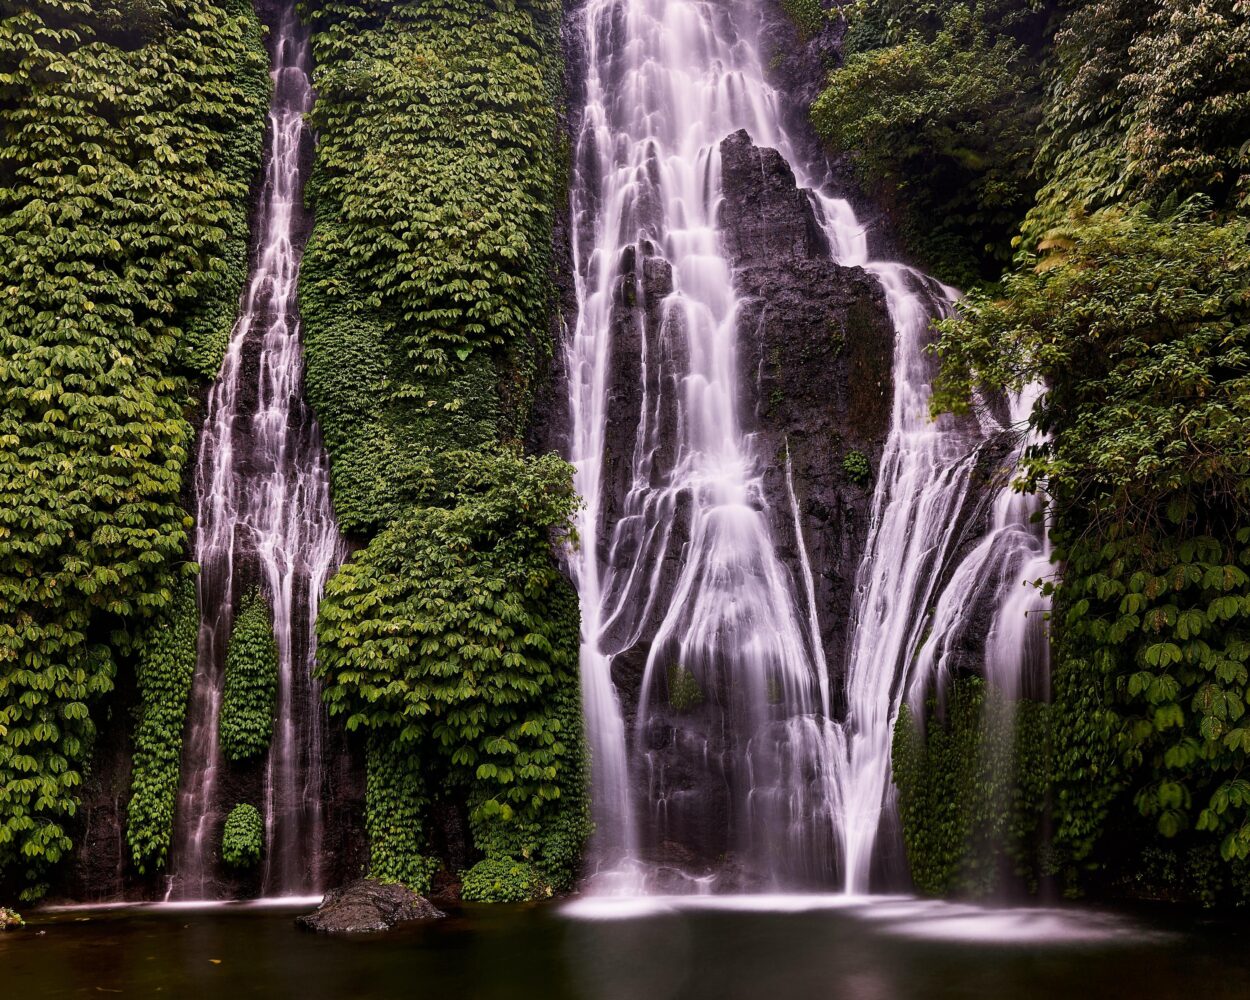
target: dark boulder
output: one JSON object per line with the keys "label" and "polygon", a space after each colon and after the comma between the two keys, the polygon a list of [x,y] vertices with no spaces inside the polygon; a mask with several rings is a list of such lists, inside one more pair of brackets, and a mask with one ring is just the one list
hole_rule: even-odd
{"label": "dark boulder", "polygon": [[322,903],[314,913],[298,917],[296,923],[302,929],[331,934],[367,933],[385,931],[402,922],[434,919],[446,916],[423,896],[401,885],[381,883],[370,879],[361,879],[327,893]]}

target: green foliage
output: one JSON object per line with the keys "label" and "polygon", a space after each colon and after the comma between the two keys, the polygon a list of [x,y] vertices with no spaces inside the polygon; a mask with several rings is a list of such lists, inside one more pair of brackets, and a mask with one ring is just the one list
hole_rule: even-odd
{"label": "green foliage", "polygon": [[531,864],[509,858],[487,858],[477,863],[472,869],[461,873],[462,883],[462,899],[471,902],[517,903],[550,897],[554,890]]}
{"label": "green foliage", "polygon": [[[930,40],[941,30],[953,6],[944,0],[854,0],[839,7],[839,14],[848,25],[842,46],[845,57],[904,43],[914,34]],[[971,15],[993,37],[1008,37],[1036,51],[1044,42],[1052,4],[1047,0],[977,0],[960,4],[956,17]]]}
{"label": "green foliage", "polygon": [[462,0],[407,0],[359,7],[330,0],[309,0],[304,4],[314,30],[318,99],[313,118],[321,136],[311,191],[318,222],[303,265],[301,282],[308,355],[308,388],[330,452],[336,510],[345,528],[364,531],[380,528],[414,501],[409,488],[434,452],[489,447],[500,437],[517,438],[525,426],[536,360],[549,349],[551,235],[560,166],[556,104],[560,88],[559,2],[544,0],[516,4]]}
{"label": "green foliage", "polygon": [[673,710],[683,714],[691,711],[703,702],[704,694],[695,676],[681,664],[674,663],[667,668],[667,679],[669,703]]}
{"label": "green foliage", "polygon": [[537,367],[550,352],[552,226],[557,199],[564,199],[566,146],[557,115],[561,86],[560,3],[451,0],[306,0],[316,58],[318,156],[310,192],[318,220],[301,270],[301,303],[306,331],[308,388],[330,453],[334,505],[342,525],[371,539],[328,585],[318,624],[320,670],[331,712],[370,733],[368,809],[372,874],[425,891],[433,869],[422,827],[430,795],[468,802],[474,845],[489,858],[520,858],[556,887],[569,884],[587,832],[586,773],[576,667],[578,625],[576,599],[556,569],[550,546],[566,530],[574,501],[569,467],[557,460],[517,458]]}
{"label": "green foliage", "polygon": [[1250,452],[1250,230],[1244,217],[1250,161],[1250,6],[1241,0],[1182,5],[1091,0],[1073,4],[1057,35],[1037,174],[1042,182],[1036,205],[1022,225],[1018,267],[997,286],[969,297],[942,334],[943,372],[935,404],[960,409],[976,386],[1016,388],[1038,379],[1050,387],[1031,419],[1049,438],[1026,458],[1025,488],[1048,488],[1058,557],[1067,564],[1056,597],[1054,708],[1056,843],[1072,874],[1142,860],[1140,870],[1117,879],[1151,895],[1211,900],[1226,889],[1236,897],[1250,846],[1250,804],[1242,780],[1250,743],[1245,717],[1250,637],[1245,608],[1250,599]]}
{"label": "green foliage", "polygon": [[264,840],[264,822],[258,810],[252,804],[238,804],[230,811],[224,826],[222,838],[222,859],[230,867],[243,870],[254,868],[259,862],[263,852]]}
{"label": "green foliage", "polygon": [[850,159],[863,183],[896,206],[905,237],[947,279],[967,285],[1011,260],[1010,239],[1033,194],[1029,178],[1037,117],[1034,73],[1029,51],[1014,38],[988,28],[982,11],[956,4],[941,15],[940,27],[930,35],[913,28],[900,38],[889,28],[882,33],[894,39],[888,46],[854,53],[831,76],[827,88],[812,106],[812,121],[822,137]]}
{"label": "green foliage", "polygon": [[586,832],[583,740],[577,706],[577,599],[551,559],[552,532],[565,531],[575,503],[568,466],[552,456],[536,460],[452,452],[428,484],[429,501],[382,531],[329,582],[318,622],[319,668],[331,714],[345,716],[347,727],[393,732],[397,751],[420,758],[428,775],[436,766],[446,770],[450,783],[471,787],[471,818],[477,845],[488,854],[510,853],[533,859],[555,884],[567,883]]}
{"label": "green foliage", "polygon": [[71,846],[64,826],[73,813],[93,731],[88,705],[112,689],[115,650],[125,646],[124,634],[109,647],[110,629],[132,630],[173,601],[189,523],[178,499],[191,433],[187,376],[214,369],[243,278],[247,189],[258,158],[267,84],[259,24],[246,0],[173,5],[119,0],[0,0],[0,875],[38,894],[42,870]]}
{"label": "green foliage", "polygon": [[1044,182],[1022,233],[1030,250],[1046,239],[1051,229],[1104,207],[1144,201],[1165,209],[1194,194],[1206,194],[1218,210],[1250,207],[1250,80],[1250,6],[1243,0],[1218,0],[1188,6],[1131,0],[1093,0],[1074,4],[1055,40],[1053,73],[1037,170]]}
{"label": "green foliage", "polygon": [[25,922],[21,916],[17,911],[4,907],[0,907],[0,932],[7,930],[17,929],[25,926]]}
{"label": "green foliage", "polygon": [[804,36],[814,36],[820,34],[823,29],[833,21],[833,14],[831,10],[826,10],[820,0],[781,0],[782,8],[800,30]]}
{"label": "green foliage", "polygon": [[423,835],[423,821],[429,804],[422,775],[423,761],[413,751],[412,747],[400,741],[393,731],[382,729],[370,733],[367,748],[366,824],[370,851],[370,876],[380,882],[403,884],[421,894],[428,893],[431,878],[437,868],[437,862],[426,855]]}
{"label": "green foliage", "polygon": [[256,588],[245,597],[234,623],[225,666],[225,688],[220,717],[219,735],[222,751],[229,760],[241,761],[264,752],[268,748],[272,733],[277,682],[277,654],[267,601]]}
{"label": "green foliage", "polygon": [[1211,222],[1207,206],[1199,202],[1160,222],[1145,211],[1104,211],[1050,236],[1046,256],[1008,275],[997,289],[972,296],[942,334],[943,380],[938,403],[957,406],[975,383],[1015,387],[1039,378],[1052,388],[1039,403],[1032,422],[1051,436],[1026,458],[1026,483],[1046,482],[1052,501],[1055,539],[1067,568],[1059,592],[1055,690],[1058,814],[1057,843],[1075,863],[1096,860],[1099,840],[1127,794],[1160,837],[1215,841],[1226,861],[1250,855],[1250,799],[1242,782],[1250,741],[1244,718],[1250,643],[1250,461],[1250,229],[1244,221]]}
{"label": "green foliage", "polygon": [[134,737],[131,798],[128,809],[127,839],[134,863],[140,872],[164,868],[171,837],[180,776],[181,755],[187,703],[196,667],[199,618],[194,582],[188,577],[180,583],[175,605],[148,625],[137,644],[136,673],[140,698],[139,718]]}
{"label": "green foliage", "polygon": [[944,718],[939,716],[935,702],[930,704],[930,717],[922,728],[904,706],[895,727],[892,754],[893,777],[899,789],[899,803],[908,860],[913,879],[921,893],[987,896],[997,889],[1005,866],[1035,889],[1041,866],[1041,835],[1049,773],[1048,706],[1026,701],[1012,704],[976,677],[953,681],[947,692]]}
{"label": "green foliage", "polygon": [[844,455],[842,463],[843,472],[852,483],[863,486],[871,482],[872,478],[872,470],[867,456],[859,450],[851,450]]}

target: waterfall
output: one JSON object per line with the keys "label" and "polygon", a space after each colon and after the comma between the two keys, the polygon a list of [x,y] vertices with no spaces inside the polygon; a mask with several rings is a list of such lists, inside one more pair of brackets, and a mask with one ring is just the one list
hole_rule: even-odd
{"label": "waterfall", "polygon": [[197,662],[183,753],[183,781],[177,805],[169,898],[206,898],[217,890],[216,858],[225,814],[232,805],[219,786],[226,769],[219,746],[218,723],[224,688],[224,661],[237,604],[245,584],[258,582],[272,611],[278,667],[276,711],[264,776],[263,809],[266,836],[262,891],[267,897],[308,893],[321,889],[323,707],[313,675],[317,606],[326,579],[347,554],[330,507],[328,464],[315,420],[302,395],[303,370],[297,300],[298,267],[308,226],[302,199],[310,143],[303,117],[312,105],[309,43],[292,5],[271,29],[273,91],[267,131],[263,183],[257,207],[255,258],[220,374],[211,390],[199,442],[194,488],[197,520],[195,550],[201,569],[197,592],[201,617]]}
{"label": "waterfall", "polygon": [[[657,848],[699,826],[726,828],[724,848],[751,862],[766,884],[826,884],[839,877],[848,893],[867,891],[877,842],[892,805],[889,750],[900,705],[943,641],[975,590],[993,579],[994,623],[987,640],[988,671],[1022,675],[1036,594],[1016,585],[1047,557],[1027,499],[1004,493],[995,505],[990,534],[952,571],[979,496],[971,483],[980,450],[1001,428],[982,406],[977,419],[930,416],[932,318],[948,311],[957,293],[904,264],[870,261],[863,228],[848,203],[825,192],[797,159],[760,61],[753,5],[692,0],[590,0],[582,16],[586,79],[572,190],[573,248],[578,315],[566,357],[576,486],[585,501],[577,527],[581,544],[570,556],[583,614],[581,662],[586,720],[592,749],[596,833],[594,890],[634,892],[654,888]],[[766,462],[740,419],[734,279],[717,231],[721,139],[740,128],[787,158],[810,198],[837,263],[864,268],[880,282],[895,332],[891,424],[876,478],[867,543],[856,583],[843,700],[834,700],[788,456],[784,472],[798,548],[795,573],[777,555],[760,476]],[[662,744],[682,756],[691,774],[670,776],[652,748]],[[676,707],[675,684],[709,702],[687,717]],[[633,720],[618,684],[626,677],[640,685]],[[629,657],[644,648],[642,670]]]}
{"label": "waterfall", "polygon": [[[727,808],[740,851],[756,854],[770,872],[819,869],[829,864],[830,781],[813,781],[793,755],[792,729],[822,745],[830,729],[828,679],[808,631],[808,610],[773,547],[761,481],[762,463],[739,415],[735,293],[717,229],[720,139],[745,126],[758,141],[781,146],[776,95],[765,84],[755,49],[738,38],[728,10],[690,0],[591,0],[585,12],[586,102],[576,157],[573,193],[575,279],[579,312],[567,359],[577,488],[585,501],[577,529],[582,542],[572,561],[583,612],[582,667],[585,709],[593,759],[598,861],[630,870],[645,842],[661,840],[690,807],[660,773],[632,774],[630,745],[645,745],[655,706],[677,682],[694,683],[732,737],[723,743],[672,718],[672,735],[696,762],[706,762],[700,784],[729,783]],[[638,343],[632,371],[641,399],[629,467],[619,474],[606,469],[616,339]],[[611,674],[615,654],[645,639],[648,646],[634,731],[629,733]],[[787,853],[751,839],[751,829],[770,831],[780,826],[794,832]],[[621,475],[620,510],[609,510],[608,474]],[[650,316],[642,303],[657,299]]]}
{"label": "waterfall", "polygon": [[994,498],[988,532],[955,568],[934,610],[928,639],[921,648],[910,684],[908,702],[916,718],[923,718],[925,697],[931,692],[943,690],[953,675],[956,658],[970,627],[979,623],[978,612],[988,608],[992,616],[983,638],[984,679],[1011,703],[1025,697],[1045,702],[1049,696],[1049,646],[1045,623],[1050,601],[1034,583],[1052,574],[1049,539],[1041,520],[1042,504],[1038,494],[1017,492],[1011,481],[1024,449],[1036,439],[1022,431],[1042,388],[1034,384],[1009,400],[1008,420],[1003,430],[1019,436],[1003,469],[1007,480]]}
{"label": "waterfall", "polygon": [[968,494],[980,427],[945,415],[933,421],[928,413],[933,363],[927,352],[930,319],[954,294],[898,264],[873,264],[868,267],[881,280],[896,333],[894,353],[894,398],[890,432],[877,476],[869,537],[858,579],[846,679],[845,756],[837,768],[844,810],[840,834],[844,858],[844,887],[848,893],[866,892],[878,833],[889,801],[891,738],[915,653],[923,637],[927,615],[953,547]]}

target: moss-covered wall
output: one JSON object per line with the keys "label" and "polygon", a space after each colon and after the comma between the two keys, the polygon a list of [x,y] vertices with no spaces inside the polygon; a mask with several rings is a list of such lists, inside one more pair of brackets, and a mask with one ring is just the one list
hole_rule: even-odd
{"label": "moss-covered wall", "polygon": [[435,799],[466,806],[476,851],[522,877],[469,879],[469,885],[502,885],[484,898],[537,894],[569,884],[587,830],[583,736],[577,700],[577,601],[555,567],[551,544],[566,530],[573,503],[570,468],[554,457],[526,458],[520,453],[538,360],[550,352],[552,224],[562,190],[558,114],[562,91],[559,2],[470,2],[466,0],[306,0],[316,58],[318,152],[310,194],[317,219],[302,270],[301,295],[307,350],[307,386],[331,455],[333,499],[338,517],[363,546],[328,586],[318,627],[321,671],[332,713],[352,729],[369,730],[368,818],[374,874],[425,889],[434,867],[426,822]]}
{"label": "moss-covered wall", "polygon": [[1048,730],[1049,706],[1026,700],[1013,704],[976,676],[954,680],[943,694],[940,709],[936,698],[929,703],[927,719],[918,719],[904,706],[895,727],[892,761],[909,867],[916,887],[927,895],[983,896],[1021,886],[1035,890],[1042,875],[1050,874],[1045,865],[1044,826],[1051,769]]}
{"label": "moss-covered wall", "polygon": [[170,610],[181,587],[190,522],[179,500],[194,430],[193,385],[217,371],[245,276],[249,190],[259,159],[267,92],[266,62],[258,20],[247,0],[3,0],[0,4],[0,893],[41,894],[47,869],[71,848],[69,831],[94,736],[91,706],[108,693],[145,620]]}

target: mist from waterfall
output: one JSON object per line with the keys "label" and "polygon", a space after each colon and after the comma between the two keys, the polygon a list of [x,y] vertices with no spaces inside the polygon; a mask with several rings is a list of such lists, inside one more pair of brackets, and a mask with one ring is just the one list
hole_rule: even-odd
{"label": "mist from waterfall", "polygon": [[298,269],[307,230],[303,198],[310,138],[303,120],[313,101],[308,37],[292,6],[271,29],[273,89],[266,140],[263,182],[256,213],[257,250],[220,374],[211,390],[200,438],[195,477],[196,558],[200,565],[198,658],[183,749],[183,780],[177,805],[168,899],[209,899],[219,891],[218,848],[226,813],[236,803],[223,801],[219,783],[225,768],[218,730],[225,683],[225,660],[235,614],[244,588],[256,582],[271,611],[278,666],[276,707],[261,804],[266,832],[261,892],[267,896],[303,895],[323,888],[319,860],[323,823],[322,747],[324,711],[313,675],[317,607],[325,581],[347,554],[332,513],[327,461],[315,419],[302,396],[303,368],[297,301]]}

